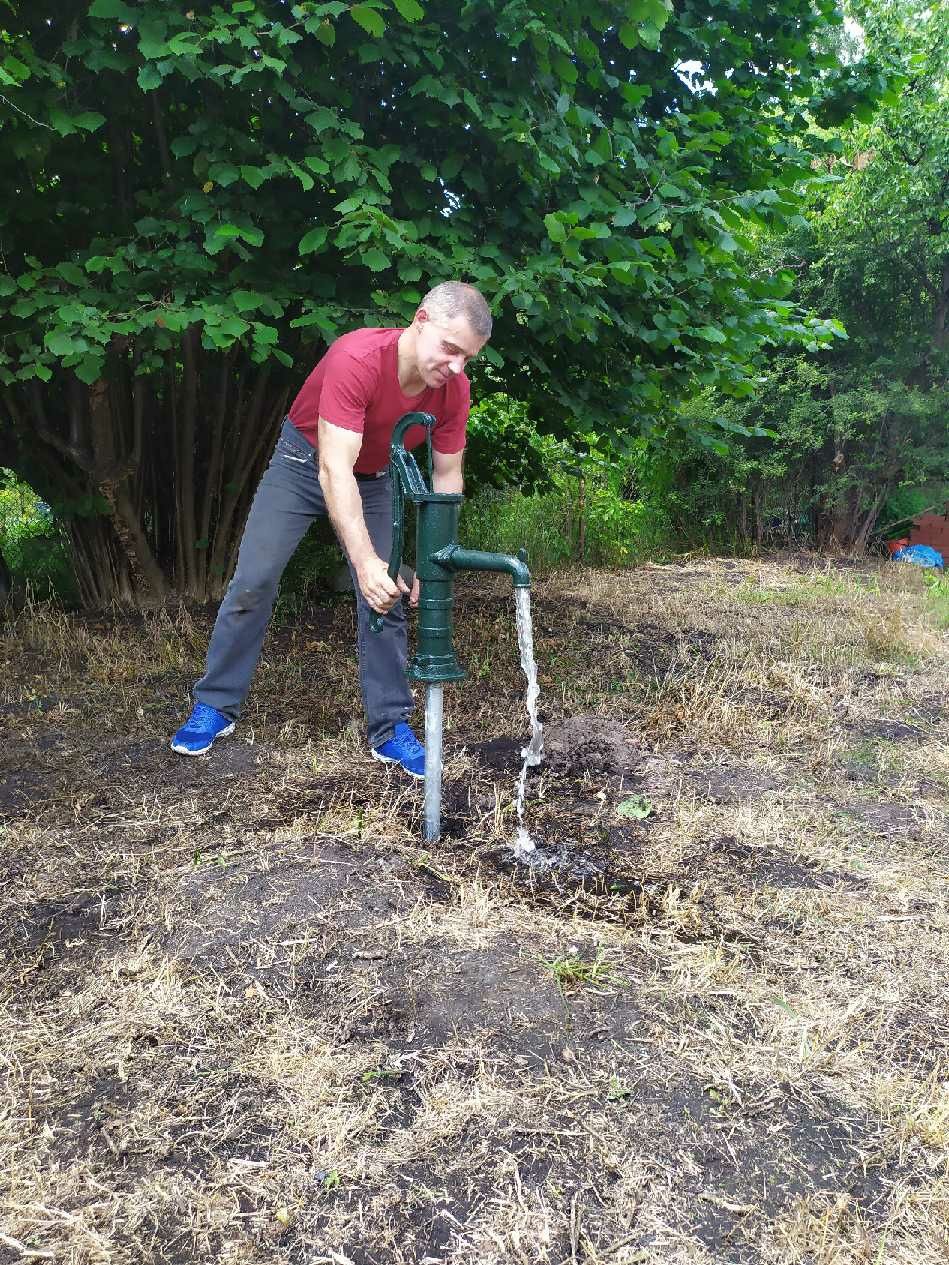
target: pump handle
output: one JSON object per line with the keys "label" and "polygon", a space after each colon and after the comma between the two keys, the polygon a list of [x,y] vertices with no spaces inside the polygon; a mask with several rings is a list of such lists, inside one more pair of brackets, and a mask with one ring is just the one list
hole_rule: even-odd
{"label": "pump handle", "polygon": [[[404,501],[407,493],[411,500],[430,492],[433,478],[432,432],[437,420],[432,414],[414,412],[405,415],[397,422],[391,437],[389,467],[391,476],[393,529],[391,550],[388,571],[390,578],[395,581],[401,568],[404,539]],[[404,437],[407,430],[416,424],[426,427],[426,440],[429,482],[427,487],[414,457],[404,447]],[[369,625],[372,632],[378,633],[382,631],[384,617],[374,611],[370,617]]]}

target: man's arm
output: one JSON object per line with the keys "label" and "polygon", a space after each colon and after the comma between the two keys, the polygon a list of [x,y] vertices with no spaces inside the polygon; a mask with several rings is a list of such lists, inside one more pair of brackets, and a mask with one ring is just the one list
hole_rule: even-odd
{"label": "man's arm", "polygon": [[408,591],[403,581],[393,582],[388,575],[388,563],[378,557],[371,542],[363,514],[362,504],[353,470],[362,442],[362,434],[334,425],[320,416],[318,424],[319,478],[331,522],[355,572],[361,592],[371,608],[382,615],[392,608],[402,592]]}
{"label": "man's arm", "polygon": [[463,489],[463,450],[453,454],[441,454],[433,449],[433,491],[440,493],[461,493]]}

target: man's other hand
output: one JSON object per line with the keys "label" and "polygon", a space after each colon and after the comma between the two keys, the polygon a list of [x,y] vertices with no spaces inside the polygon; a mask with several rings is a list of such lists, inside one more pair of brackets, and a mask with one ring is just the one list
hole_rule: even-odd
{"label": "man's other hand", "polygon": [[387,565],[379,556],[368,558],[357,570],[357,578],[361,592],[368,605],[379,614],[386,614],[403,593],[408,593],[409,589],[400,576],[394,582],[389,575]]}

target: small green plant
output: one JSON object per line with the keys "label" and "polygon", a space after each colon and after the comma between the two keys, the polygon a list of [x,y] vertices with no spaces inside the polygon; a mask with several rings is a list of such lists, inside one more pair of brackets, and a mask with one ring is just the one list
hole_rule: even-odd
{"label": "small green plant", "polygon": [[606,1097],[608,1102],[621,1102],[632,1097],[635,1091],[631,1085],[614,1074],[611,1076]]}
{"label": "small green plant", "polygon": [[397,1081],[403,1075],[399,1067],[383,1066],[370,1069],[362,1073],[360,1078],[362,1082],[366,1084],[383,1083]]}
{"label": "small green plant", "polygon": [[646,796],[633,796],[621,802],[617,807],[616,811],[618,815],[638,820],[646,820],[653,812],[653,806]]}
{"label": "small green plant", "polygon": [[923,578],[927,591],[928,604],[935,616],[937,625],[941,628],[949,628],[949,577],[942,573],[933,570],[925,573]]}
{"label": "small green plant", "polygon": [[598,950],[595,958],[591,961],[585,959],[576,954],[561,955],[554,959],[543,963],[546,969],[550,971],[563,994],[575,987],[597,987],[605,985],[613,986],[624,982],[615,972],[605,958],[602,950]]}

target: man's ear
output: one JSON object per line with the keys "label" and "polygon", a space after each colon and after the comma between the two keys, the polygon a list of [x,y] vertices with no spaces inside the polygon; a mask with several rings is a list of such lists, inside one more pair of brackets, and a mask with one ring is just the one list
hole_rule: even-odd
{"label": "man's ear", "polygon": [[429,315],[424,308],[419,308],[415,315],[415,321],[420,325],[422,325],[430,319]]}

